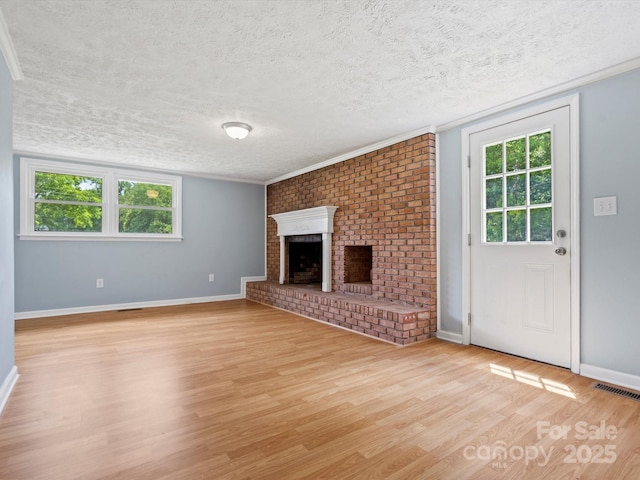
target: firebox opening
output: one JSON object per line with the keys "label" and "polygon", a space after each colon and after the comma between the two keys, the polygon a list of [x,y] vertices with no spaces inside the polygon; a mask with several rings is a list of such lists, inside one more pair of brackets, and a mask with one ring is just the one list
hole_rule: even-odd
{"label": "firebox opening", "polygon": [[345,258],[345,283],[372,283],[371,272],[373,264],[373,255],[372,246],[345,246],[344,256]]}
{"label": "firebox opening", "polygon": [[322,235],[300,235],[287,237],[288,263],[288,282],[294,284],[313,284],[322,282]]}

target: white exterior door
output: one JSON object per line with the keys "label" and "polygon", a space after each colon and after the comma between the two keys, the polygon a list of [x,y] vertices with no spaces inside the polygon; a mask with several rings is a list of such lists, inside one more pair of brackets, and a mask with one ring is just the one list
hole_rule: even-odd
{"label": "white exterior door", "polygon": [[470,168],[470,290],[470,343],[481,346],[565,367],[571,365],[571,235],[570,110],[568,106],[474,133],[469,136]]}

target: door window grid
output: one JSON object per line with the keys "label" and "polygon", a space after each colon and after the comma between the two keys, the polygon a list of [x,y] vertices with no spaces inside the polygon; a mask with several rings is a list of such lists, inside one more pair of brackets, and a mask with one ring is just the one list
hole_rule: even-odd
{"label": "door window grid", "polygon": [[551,130],[544,130],[483,146],[483,239],[485,243],[515,243],[548,242],[552,241],[553,222]]}

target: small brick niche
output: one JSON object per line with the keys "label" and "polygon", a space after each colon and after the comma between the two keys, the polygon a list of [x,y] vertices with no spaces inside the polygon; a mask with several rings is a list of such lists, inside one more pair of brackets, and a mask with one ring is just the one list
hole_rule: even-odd
{"label": "small brick niche", "polygon": [[373,246],[345,246],[344,256],[345,262],[345,283],[355,283],[362,282],[371,283],[371,271],[373,264]]}
{"label": "small brick niche", "polygon": [[356,246],[344,246],[344,287],[346,292],[368,295],[372,295],[372,279],[371,274],[373,266],[373,247],[369,245],[360,245]]}

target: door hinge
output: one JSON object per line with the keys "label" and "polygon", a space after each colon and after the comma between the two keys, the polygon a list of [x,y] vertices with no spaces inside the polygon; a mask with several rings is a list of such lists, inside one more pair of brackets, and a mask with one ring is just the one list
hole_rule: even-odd
{"label": "door hinge", "polygon": [[468,316],[468,326],[472,325],[471,324],[471,314],[469,311]]}
{"label": "door hinge", "polygon": [[471,234],[468,234],[468,246],[471,246]]}
{"label": "door hinge", "polygon": [[467,158],[468,160],[468,168],[470,168],[471,164],[471,158],[469,154]]}

